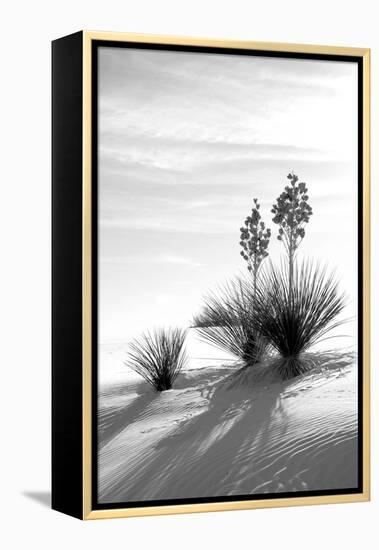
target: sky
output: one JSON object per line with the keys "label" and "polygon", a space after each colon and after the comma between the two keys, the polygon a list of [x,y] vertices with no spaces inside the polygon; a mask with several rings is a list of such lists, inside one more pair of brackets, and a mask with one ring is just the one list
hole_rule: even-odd
{"label": "sky", "polygon": [[342,290],[349,295],[349,316],[356,316],[357,192],[357,69],[354,63],[100,47],[99,55],[99,341],[104,343],[127,340],[160,326],[188,326],[193,315],[200,311],[204,295],[247,269],[240,255],[239,229],[250,212],[253,198],[259,198],[263,219],[273,232],[269,250],[272,261],[279,262],[283,256],[282,244],[276,239],[277,227],[272,221],[271,207],[287,183],[286,175],[293,170],[309,187],[309,201],[314,211],[298,256],[309,257],[324,264],[338,276]]}

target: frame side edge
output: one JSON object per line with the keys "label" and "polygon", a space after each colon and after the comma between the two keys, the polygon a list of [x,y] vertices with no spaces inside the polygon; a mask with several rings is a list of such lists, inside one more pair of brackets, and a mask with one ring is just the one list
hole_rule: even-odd
{"label": "frame side edge", "polygon": [[82,340],[83,344],[82,355],[82,402],[83,406],[82,417],[83,478],[82,501],[83,519],[87,519],[92,510],[92,374],[92,293],[93,289],[92,280],[92,153],[92,42],[87,33],[83,32],[83,48],[82,52],[83,66],[83,109],[82,113],[83,123],[82,149],[83,153],[82,180],[83,184],[82,193],[83,207],[82,234],[82,245],[83,249],[82,260]]}
{"label": "frame side edge", "polygon": [[371,99],[370,82],[370,64],[371,50],[366,48],[363,58],[363,226],[363,268],[364,272],[363,305],[363,356],[364,360],[363,369],[364,378],[363,397],[364,406],[363,409],[363,448],[364,452],[363,461],[363,493],[369,501],[370,499],[370,389],[370,315],[371,257],[370,200],[370,103]]}
{"label": "frame side edge", "polygon": [[81,351],[82,347],[81,321],[82,309],[81,297],[82,291],[81,285],[82,279],[81,266],[82,246],[81,242],[82,202],[81,192],[82,184],[82,149],[81,145],[82,125],[82,31],[52,42],[52,48],[52,508],[80,519],[83,515],[81,503],[82,483],[82,427],[81,423],[82,409]]}

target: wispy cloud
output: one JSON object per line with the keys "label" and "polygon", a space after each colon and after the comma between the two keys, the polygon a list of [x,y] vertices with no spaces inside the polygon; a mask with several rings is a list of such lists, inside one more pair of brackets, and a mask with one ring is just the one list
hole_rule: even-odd
{"label": "wispy cloud", "polygon": [[344,90],[355,66],[344,63],[333,64],[293,60],[205,55],[193,55],[184,53],[103,49],[100,56],[100,152],[124,163],[133,162],[160,168],[174,167],[178,170],[188,170],[202,163],[206,155],[215,160],[221,158],[268,158],[274,155],[295,158],[325,155],[329,158],[350,157],[346,148],[349,137],[342,129],[350,122],[345,120],[346,107],[353,99]]}
{"label": "wispy cloud", "polygon": [[[280,159],[290,161],[300,160],[322,161],[326,159],[326,153],[319,149],[288,145],[249,142],[243,143],[223,141],[197,140],[184,139],[182,136],[178,138],[166,138],[124,135],[121,132],[116,141],[113,135],[112,139],[103,138],[103,144],[100,154],[100,161],[111,163],[115,162],[121,169],[129,164],[150,166],[154,169],[174,169],[180,173],[190,171],[195,168],[199,168],[210,163],[251,160],[257,161],[268,160],[276,160]],[[107,140],[110,144],[106,145]]]}
{"label": "wispy cloud", "polygon": [[126,254],[122,256],[100,256],[100,264],[117,265],[147,265],[151,264],[156,265],[172,265],[190,267],[198,267],[201,265],[199,262],[195,261],[188,257],[180,256],[172,254],[165,254],[160,256],[156,256],[148,254],[144,255],[132,256]]}
{"label": "wispy cloud", "polygon": [[142,230],[147,230],[157,232],[195,233],[198,234],[228,234],[236,229],[236,224],[234,220],[216,219],[206,219],[205,217],[199,220],[198,218],[178,221],[177,219],[162,219],[158,217],[152,218],[140,218],[136,217],[132,219],[122,218],[102,218],[100,221],[100,227],[117,229]]}

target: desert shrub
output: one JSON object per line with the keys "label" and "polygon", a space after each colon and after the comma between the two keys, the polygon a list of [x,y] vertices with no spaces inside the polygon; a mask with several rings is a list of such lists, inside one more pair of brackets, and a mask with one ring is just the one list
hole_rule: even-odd
{"label": "desert shrub", "polygon": [[326,270],[306,260],[298,267],[294,265],[292,275],[292,286],[288,285],[288,266],[275,267],[272,263],[261,273],[255,300],[256,314],[253,320],[255,327],[279,354],[277,367],[284,380],[298,375],[308,370],[308,365],[302,354],[315,344],[325,338],[330,331],[343,323],[339,316],[345,305],[345,296],[338,291],[338,283],[333,275],[327,275]]}
{"label": "desert shrub", "polygon": [[151,333],[149,332],[144,334],[139,338],[133,340],[129,346],[129,353],[125,364],[140,375],[157,391],[163,391],[171,389],[175,380],[185,365],[187,360],[184,344],[186,336],[186,331],[178,328],[171,329],[161,329]]}
{"label": "desert shrub", "polygon": [[251,277],[247,277],[246,280],[236,279],[220,288],[217,292],[211,293],[205,298],[205,304],[201,313],[194,318],[193,324],[202,340],[235,356],[241,360],[245,366],[250,366],[260,361],[267,347],[266,341],[257,330],[252,320],[254,313],[254,289]]}

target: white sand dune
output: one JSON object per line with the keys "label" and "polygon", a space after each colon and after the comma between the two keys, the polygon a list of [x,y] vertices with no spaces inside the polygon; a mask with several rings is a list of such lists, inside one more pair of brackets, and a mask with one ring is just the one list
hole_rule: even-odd
{"label": "white sand dune", "polygon": [[104,386],[101,391],[99,418],[100,435],[99,464],[99,502],[120,502],[283,492],[309,490],[350,488],[357,485],[357,394],[356,361],[352,354],[325,354],[317,355],[318,366],[309,374],[284,383],[265,367],[237,372],[234,366],[210,366],[185,372],[178,378],[175,389],[161,393],[153,393],[145,383],[131,378]]}

